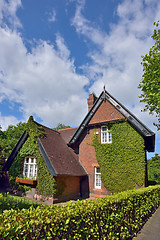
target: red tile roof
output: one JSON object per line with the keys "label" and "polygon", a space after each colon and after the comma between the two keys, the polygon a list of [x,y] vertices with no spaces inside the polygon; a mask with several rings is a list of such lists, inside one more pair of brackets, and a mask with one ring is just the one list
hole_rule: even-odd
{"label": "red tile roof", "polygon": [[73,128],[60,129],[59,128],[58,133],[59,131],[62,137],[66,143],[69,143],[70,140],[76,131],[78,127],[75,127]]}
{"label": "red tile roof", "polygon": [[87,175],[84,169],[80,163],[77,156],[73,151],[73,150],[69,148],[59,132],[55,131],[44,126],[43,127],[43,128],[45,132],[45,136],[42,138],[40,138],[41,144],[42,144],[49,159],[51,164],[53,167],[57,175],[61,175],[78,176],[82,176]]}

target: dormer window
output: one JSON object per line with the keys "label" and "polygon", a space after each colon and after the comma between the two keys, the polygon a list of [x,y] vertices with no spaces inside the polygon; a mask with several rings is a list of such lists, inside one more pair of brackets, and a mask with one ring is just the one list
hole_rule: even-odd
{"label": "dormer window", "polygon": [[32,179],[36,179],[37,173],[37,171],[36,158],[32,157],[26,157],[24,161],[23,176],[23,177]]}
{"label": "dormer window", "polygon": [[107,130],[109,129],[105,126],[102,126],[101,129],[101,143],[112,143],[112,134],[110,130]]}

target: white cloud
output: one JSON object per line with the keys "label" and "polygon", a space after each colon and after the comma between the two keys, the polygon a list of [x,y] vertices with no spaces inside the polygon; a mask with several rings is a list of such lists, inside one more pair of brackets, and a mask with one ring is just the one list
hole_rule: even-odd
{"label": "white cloud", "polygon": [[68,48],[66,46],[64,42],[64,40],[61,36],[57,34],[56,42],[58,50],[58,53],[61,58],[65,60],[67,60],[70,56],[70,52]]}
{"label": "white cloud", "polygon": [[49,13],[48,21],[51,22],[55,22],[56,20],[56,12],[53,8],[52,12]]}
{"label": "white cloud", "polygon": [[6,18],[12,28],[22,27],[21,26],[21,24],[17,16],[16,15],[17,9],[20,7],[22,7],[21,0],[11,0],[5,1],[7,0],[1,0],[0,3],[0,24],[4,25],[6,24],[5,22]]}
{"label": "white cloud", "polygon": [[[76,12],[71,24],[75,26],[77,32],[90,40],[98,47],[93,49],[95,50],[89,52],[88,55],[92,60],[92,64],[83,67],[90,78],[94,79],[93,85],[91,86],[90,91],[99,94],[102,90],[102,89],[105,84],[107,90],[118,100],[142,119],[143,119],[143,114],[139,112],[140,101],[138,97],[141,91],[137,88],[142,76],[141,56],[148,52],[153,43],[151,37],[153,29],[153,22],[157,20],[157,16],[160,16],[160,2],[157,0],[152,1],[132,0],[125,0],[118,4],[116,14],[118,18],[118,23],[110,25],[110,31],[108,32],[95,28],[92,22],[85,18],[83,14],[84,5],[84,1],[78,3]],[[145,113],[148,116],[146,124],[152,127],[151,121],[149,119],[153,117]]]}
{"label": "white cloud", "polygon": [[12,116],[2,116],[0,112],[0,126],[2,127],[2,131],[5,131],[8,127],[10,125],[15,125],[19,123],[19,121],[16,117]]}
{"label": "white cloud", "polygon": [[77,6],[74,18],[73,18],[71,23],[74,27],[75,26],[77,33],[85,35],[87,37],[93,41],[94,43],[99,44],[103,44],[104,38],[103,32],[99,32],[99,30],[92,27],[90,22],[85,18],[84,18],[82,14],[84,6],[85,6],[85,0],[79,0]]}
{"label": "white cloud", "polygon": [[[0,47],[0,77],[1,101],[5,98],[21,104],[21,111],[23,112],[24,118],[32,114],[42,119],[44,123],[53,127],[59,122],[73,125],[74,124],[78,124],[80,120],[84,116],[86,108],[86,103],[85,101],[86,95],[84,87],[88,82],[87,78],[76,73],[76,71],[73,59],[70,59],[70,52],[65,44],[63,38],[57,34],[57,49],[56,51],[53,45],[45,41],[41,41],[37,42],[36,47],[32,49],[30,53],[27,50],[20,35],[15,31],[13,31],[6,27],[0,29],[0,45],[4,47]],[[77,116],[75,120],[75,111]]]}

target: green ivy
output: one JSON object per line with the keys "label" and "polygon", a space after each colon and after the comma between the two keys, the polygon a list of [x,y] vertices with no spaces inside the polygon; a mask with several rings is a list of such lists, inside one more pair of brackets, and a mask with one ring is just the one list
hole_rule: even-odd
{"label": "green ivy", "polygon": [[[38,171],[38,184],[37,189],[38,193],[48,197],[48,196],[52,196],[55,192],[55,188],[56,184],[55,183],[55,179],[51,176],[41,155],[39,151],[39,149],[37,139],[39,137],[43,137],[45,133],[44,134],[43,126],[40,125],[35,122],[34,121],[32,116],[31,115],[26,125],[26,130],[29,135],[28,139],[26,141],[23,145],[17,156],[12,164],[12,165],[9,172],[12,183],[15,182],[16,177],[22,176],[21,175],[24,158],[27,156],[33,156],[37,159],[36,160]],[[18,187],[19,189],[19,184],[15,183]]]}
{"label": "green ivy", "polygon": [[96,157],[101,169],[101,175],[102,181],[107,190],[108,190],[112,193],[115,193],[135,188],[136,183],[140,188],[144,184],[145,180],[145,160],[144,141],[141,135],[126,121],[123,122],[118,122],[106,125],[111,130],[112,134],[112,143],[108,144],[101,144],[96,134],[93,135],[93,145],[95,149],[96,153]]}
{"label": "green ivy", "polygon": [[56,192],[56,183],[54,177],[50,174],[46,165],[39,151],[37,151],[37,158],[38,174],[38,182],[37,189],[38,193],[44,196],[45,197],[53,196]]}

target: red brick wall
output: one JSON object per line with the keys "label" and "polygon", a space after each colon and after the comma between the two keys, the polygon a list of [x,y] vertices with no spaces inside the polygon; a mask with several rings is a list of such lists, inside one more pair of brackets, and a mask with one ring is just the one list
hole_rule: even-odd
{"label": "red brick wall", "polygon": [[[95,189],[94,184],[94,169],[99,166],[97,161],[94,147],[92,145],[92,137],[95,131],[95,130],[91,129],[89,132],[89,134],[87,134],[80,145],[79,150],[79,159],[82,164],[88,173],[89,181],[89,187],[90,197],[99,197],[105,195],[109,194],[108,193],[107,189],[104,186],[102,182],[101,189]],[[97,128],[96,131],[97,133],[98,131],[100,135],[100,128]]]}
{"label": "red brick wall", "polygon": [[66,201],[68,200],[80,198],[80,177],[66,176],[57,176],[59,177],[55,177],[58,187],[60,187],[62,185],[64,186],[64,190],[62,194],[59,196],[57,196],[59,202],[60,201]]}
{"label": "red brick wall", "polygon": [[106,100],[105,102],[103,101],[102,103],[95,114],[90,121],[89,124],[99,123],[100,122],[111,121],[119,119],[125,118],[117,109]]}

